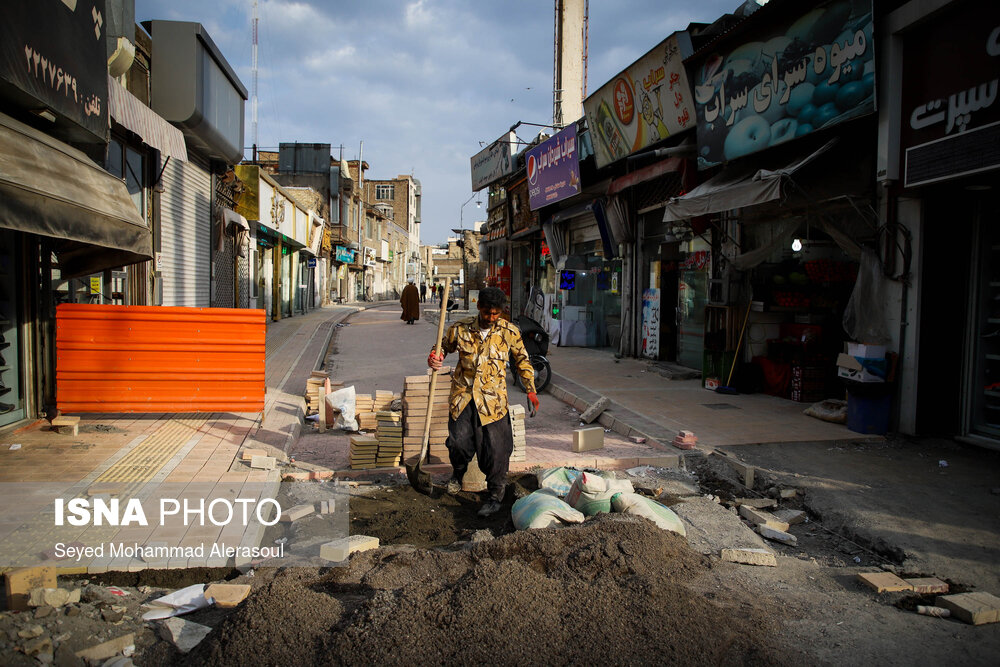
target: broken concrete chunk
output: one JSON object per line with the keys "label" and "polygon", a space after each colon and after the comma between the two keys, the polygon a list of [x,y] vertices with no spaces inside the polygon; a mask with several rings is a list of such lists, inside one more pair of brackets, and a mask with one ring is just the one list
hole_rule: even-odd
{"label": "broken concrete chunk", "polygon": [[787,533],[790,524],[782,521],[772,514],[768,512],[746,505],[740,505],[739,510],[740,516],[748,520],[756,526],[765,526],[776,531]]}
{"label": "broken concrete chunk", "polygon": [[721,557],[723,561],[744,564],[775,567],[777,566],[775,555],[767,549],[730,549],[721,549]]}
{"label": "broken concrete chunk", "polygon": [[211,631],[210,627],[176,617],[172,617],[163,621],[160,627],[160,636],[164,639],[171,642],[175,647],[183,653],[187,653],[205,638]]}
{"label": "broken concrete chunk", "polygon": [[53,653],[53,646],[51,638],[47,637],[39,637],[24,644],[23,649],[24,653],[29,656],[37,656],[40,654],[47,653],[49,654]]}
{"label": "broken concrete chunk", "polygon": [[777,500],[770,498],[737,498],[735,502],[740,506],[744,506],[745,505],[759,509],[768,509],[777,507]]}
{"label": "broken concrete chunk", "polygon": [[972,592],[936,597],[935,605],[949,610],[953,616],[969,624],[977,625],[1000,622],[1000,598],[986,592]]}
{"label": "broken concrete chunk", "polygon": [[949,584],[936,578],[931,577],[927,578],[909,578],[904,580],[913,587],[914,592],[921,594],[939,593],[942,594],[949,592]]}
{"label": "broken concrete chunk", "polygon": [[782,543],[791,546],[797,545],[797,538],[794,536],[784,531],[773,528],[767,525],[762,524],[757,526],[757,530],[760,535],[768,539]]}
{"label": "broken concrete chunk", "polygon": [[795,488],[783,488],[779,490],[779,497],[783,499],[789,499],[794,498],[800,494],[799,490]]}
{"label": "broken concrete chunk", "polygon": [[259,455],[253,455],[250,460],[250,464],[251,468],[268,470],[276,468],[276,459],[275,457]]}
{"label": "broken concrete chunk", "polygon": [[595,402],[581,415],[580,419],[586,424],[592,423],[606,408],[609,402],[607,398],[602,396]]}
{"label": "broken concrete chunk", "polygon": [[41,587],[32,589],[29,597],[28,606],[35,607],[49,606],[55,608],[59,608],[66,605],[80,602],[81,597],[81,593],[80,589],[69,590],[60,588],[46,588]]}
{"label": "broken concrete chunk", "polygon": [[805,522],[807,518],[806,512],[801,510],[783,509],[772,511],[772,514],[780,520],[790,525],[796,525]]}
{"label": "broken concrete chunk", "polygon": [[890,572],[877,572],[873,573],[859,573],[857,576],[859,580],[879,593],[888,592],[907,591],[912,590],[912,586],[908,583],[896,575]]}
{"label": "broken concrete chunk", "polygon": [[37,625],[30,626],[17,632],[19,638],[26,639],[32,639],[41,636],[44,632],[43,626],[35,624]]}
{"label": "broken concrete chunk", "polygon": [[108,659],[124,651],[129,647],[134,645],[134,633],[129,633],[119,637],[76,652],[76,656],[85,660],[91,660],[96,661]]}
{"label": "broken concrete chunk", "polygon": [[247,448],[242,450],[241,455],[241,459],[244,461],[251,461],[254,456],[267,456],[267,451],[263,449],[257,449]]}
{"label": "broken concrete chunk", "polygon": [[229,608],[234,607],[244,600],[249,594],[251,589],[251,585],[227,584],[211,584],[205,589],[204,596],[208,599],[213,600],[216,606],[224,608]]}
{"label": "broken concrete chunk", "polygon": [[309,515],[313,513],[315,509],[314,504],[300,504],[287,509],[283,511],[281,516],[280,521],[286,523],[290,523]]}

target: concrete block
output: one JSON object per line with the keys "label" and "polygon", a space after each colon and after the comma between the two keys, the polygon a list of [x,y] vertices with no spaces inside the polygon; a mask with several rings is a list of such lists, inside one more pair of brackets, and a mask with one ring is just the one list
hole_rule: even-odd
{"label": "concrete block", "polygon": [[57,581],[56,568],[52,566],[42,566],[40,567],[32,567],[16,568],[5,573],[5,589],[7,609],[13,611],[28,611],[31,591],[36,588],[58,588]]}
{"label": "concrete block", "polygon": [[246,448],[241,451],[241,460],[245,461],[249,461],[255,456],[267,456],[267,451],[263,449]]}
{"label": "concrete block", "polygon": [[890,572],[876,572],[874,573],[861,573],[857,574],[858,580],[870,587],[879,593],[888,592],[908,591],[912,590],[912,586],[908,583],[896,575]]}
{"label": "concrete block", "polygon": [[211,627],[176,617],[163,620],[159,627],[159,633],[162,638],[170,642],[182,653],[187,653],[200,643],[211,631]]}
{"label": "concrete block", "polygon": [[777,508],[777,500],[770,498],[737,498],[735,501],[737,505],[742,506],[746,505],[758,509],[762,509]]}
{"label": "concrete block", "polygon": [[328,561],[339,562],[346,560],[350,554],[379,548],[379,538],[361,535],[353,535],[348,538],[343,538],[321,545],[320,557]]}
{"label": "concrete block", "polygon": [[574,430],[573,435],[573,444],[572,451],[577,452],[583,452],[600,449],[604,448],[604,429],[600,426],[593,426]]}
{"label": "concrete block", "polygon": [[584,411],[580,418],[585,424],[589,424],[599,417],[606,408],[610,401],[605,397],[602,396]]}
{"label": "concrete block", "polygon": [[223,584],[211,584],[204,590],[204,596],[206,599],[213,600],[215,605],[222,608],[229,608],[234,607],[244,600],[249,594],[251,590],[251,585]]}
{"label": "concrete block", "polygon": [[309,515],[313,513],[315,509],[314,504],[301,504],[283,510],[280,521],[286,523],[290,523]]}
{"label": "concrete block", "polygon": [[60,416],[55,418],[51,422],[51,426],[58,432],[62,434],[66,434],[79,435],[79,427],[80,417],[76,416]]}
{"label": "concrete block", "polygon": [[59,608],[69,604],[79,603],[81,594],[80,589],[76,589],[70,590],[61,588],[39,587],[31,590],[28,603],[29,607],[38,607],[47,606],[55,608]]}
{"label": "concrete block", "polygon": [[783,509],[779,509],[771,513],[780,520],[790,525],[796,525],[805,522],[807,518],[806,512],[801,510]]}
{"label": "concrete block", "polygon": [[921,594],[939,593],[941,594],[948,593],[949,589],[949,584],[936,578],[931,577],[929,578],[913,578],[904,580],[913,587],[914,592]]}
{"label": "concrete block", "polygon": [[270,470],[276,468],[276,458],[271,456],[253,455],[250,461],[251,468],[257,469]]}
{"label": "concrete block", "polygon": [[721,550],[721,557],[723,561],[744,564],[775,567],[777,566],[775,555],[771,552],[765,549],[738,549],[726,548]]}
{"label": "concrete block", "polygon": [[740,505],[739,510],[739,514],[756,526],[765,526],[776,531],[787,533],[790,524],[782,521],[772,514],[763,510],[758,509],[748,505]]}
{"label": "concrete block", "polygon": [[1000,598],[986,592],[972,592],[936,597],[935,605],[950,610],[953,616],[969,624],[977,625],[1000,622]]}
{"label": "concrete block", "polygon": [[649,465],[657,467],[670,468],[678,468],[680,465],[680,456],[676,455],[662,455],[664,456],[646,457],[639,457],[636,461],[636,465]]}

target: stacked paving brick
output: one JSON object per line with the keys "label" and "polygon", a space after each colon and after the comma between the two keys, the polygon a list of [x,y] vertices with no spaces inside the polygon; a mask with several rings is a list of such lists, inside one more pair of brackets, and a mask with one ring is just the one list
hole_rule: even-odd
{"label": "stacked paving brick", "polygon": [[378,439],[374,436],[360,435],[356,435],[350,437],[350,465],[351,469],[365,469],[377,467],[377,457],[379,445]]}
{"label": "stacked paving brick", "polygon": [[400,465],[403,449],[403,424],[402,413],[386,410],[377,411],[377,420],[376,437],[378,441],[378,449],[376,461],[378,467],[392,467]]}
{"label": "stacked paving brick", "polygon": [[376,413],[374,409],[374,399],[372,395],[368,394],[356,394],[355,401],[355,416],[358,423],[359,430],[375,430],[377,424]]}
{"label": "stacked paving brick", "polygon": [[325,389],[325,393],[330,393],[331,389],[331,384],[327,373],[322,371],[313,371],[307,382],[305,397],[307,415],[317,414],[319,409],[320,403],[319,393],[321,388]]}
{"label": "stacked paving brick", "polygon": [[523,462],[526,460],[525,439],[525,415],[526,411],[524,405],[510,405],[509,412],[509,417],[511,422],[513,437],[513,450],[510,459],[511,462]]}
{"label": "stacked paving brick", "polygon": [[[403,457],[406,463],[415,464],[421,448],[430,386],[430,374],[417,376],[406,376],[404,383],[404,389],[402,399],[404,415]],[[432,463],[445,463],[449,461],[445,444],[448,434],[448,399],[450,391],[450,368],[445,367],[439,372],[432,403],[428,461]]]}

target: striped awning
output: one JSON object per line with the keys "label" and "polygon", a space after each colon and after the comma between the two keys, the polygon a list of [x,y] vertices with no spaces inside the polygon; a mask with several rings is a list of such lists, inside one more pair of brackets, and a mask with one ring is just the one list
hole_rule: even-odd
{"label": "striped awning", "polygon": [[171,157],[183,161],[188,159],[186,146],[182,132],[154,112],[109,75],[108,79],[109,91],[109,110],[111,118],[129,130],[139,135],[146,144],[160,151],[164,157]]}

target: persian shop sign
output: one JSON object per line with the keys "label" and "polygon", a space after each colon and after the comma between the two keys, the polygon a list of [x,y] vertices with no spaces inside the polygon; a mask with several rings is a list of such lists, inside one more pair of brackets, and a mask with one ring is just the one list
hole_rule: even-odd
{"label": "persian shop sign", "polygon": [[525,161],[527,173],[530,209],[535,210],[578,194],[581,189],[579,170],[576,124],[574,123],[527,152]]}
{"label": "persian shop sign", "polygon": [[105,0],[90,0],[86,2],[30,2],[26,0],[7,0],[3,5],[3,19],[0,23],[0,79],[37,101],[33,106],[47,107],[86,130],[91,136],[104,144],[109,136],[106,36]]}
{"label": "persian shop sign", "polygon": [[472,190],[477,192],[494,182],[513,173],[513,161],[511,157],[515,153],[516,137],[514,132],[510,131],[471,158]]}
{"label": "persian shop sign", "polygon": [[584,102],[584,109],[591,134],[598,168],[602,167],[674,134],[693,127],[695,123],[693,102],[687,75],[681,61],[692,53],[688,33],[674,33],[587,98]]}
{"label": "persian shop sign", "polygon": [[837,0],[767,32],[761,39],[711,53],[694,69],[699,168],[705,168],[761,150],[874,111],[874,59],[871,0]]}

